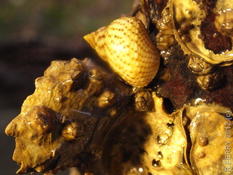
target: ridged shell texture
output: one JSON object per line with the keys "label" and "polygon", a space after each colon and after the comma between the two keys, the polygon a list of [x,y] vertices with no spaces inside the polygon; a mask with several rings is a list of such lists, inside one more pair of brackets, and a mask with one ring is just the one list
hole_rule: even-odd
{"label": "ridged shell texture", "polygon": [[114,20],[109,26],[100,28],[100,29],[83,37],[96,51],[101,58],[108,63],[113,70],[115,72],[125,81],[129,84],[135,87],[143,87],[149,84],[155,76],[158,70],[160,62],[160,57],[157,49],[150,39],[148,34],[142,22],[138,19],[134,17],[121,17],[121,18]]}

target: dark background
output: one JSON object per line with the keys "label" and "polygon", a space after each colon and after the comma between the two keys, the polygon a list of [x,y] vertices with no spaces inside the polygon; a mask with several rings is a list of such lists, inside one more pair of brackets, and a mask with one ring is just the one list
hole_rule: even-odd
{"label": "dark background", "polygon": [[[42,76],[43,72],[49,65],[51,60],[58,59],[69,59],[73,57],[82,58],[88,56],[92,56],[93,54],[88,45],[82,40],[82,36],[100,27],[109,23],[114,19],[120,17],[121,15],[130,13],[133,0],[39,0],[1,0],[0,3],[0,175],[14,175],[18,167],[11,159],[14,147],[14,139],[5,135],[4,130],[6,126],[20,111],[20,107],[25,98],[34,92],[34,79],[39,76]],[[68,174],[68,171],[58,174]]]}

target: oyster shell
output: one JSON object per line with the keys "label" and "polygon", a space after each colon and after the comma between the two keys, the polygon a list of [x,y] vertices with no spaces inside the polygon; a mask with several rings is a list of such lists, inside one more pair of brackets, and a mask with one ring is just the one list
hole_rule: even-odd
{"label": "oyster shell", "polygon": [[145,120],[150,124],[152,132],[146,143],[144,144],[144,148],[146,152],[143,156],[142,161],[146,166],[148,172],[152,174],[158,174],[165,175],[169,174],[178,175],[191,175],[192,171],[189,166],[188,161],[186,156],[187,142],[186,136],[183,124],[183,117],[182,115],[183,111],[182,109],[169,115],[163,110],[163,101],[160,97],[159,99],[154,93],[153,96],[156,112],[147,114]]}
{"label": "oyster shell", "polygon": [[[170,13],[172,14],[173,22],[174,34],[177,41],[181,47],[185,54],[192,55],[196,55],[202,58],[207,62],[211,64],[217,64],[221,66],[228,66],[233,64],[233,49],[224,51],[218,54],[211,50],[206,48],[204,42],[201,37],[201,26],[202,21],[206,18],[207,12],[203,6],[202,1],[186,0],[170,0]],[[219,7],[223,7],[222,3],[220,3],[224,1],[219,0],[217,3]]]}
{"label": "oyster shell", "polygon": [[[186,108],[187,110],[187,115],[192,120],[189,127],[192,144],[190,155],[190,159],[193,167],[196,172],[201,175],[229,175],[233,173],[233,149],[233,122],[229,120],[231,114],[232,116],[232,111],[228,108],[214,104],[203,104],[196,106]],[[225,117],[223,116],[229,116],[229,118]]]}
{"label": "oyster shell", "polygon": [[183,125],[183,109],[180,110],[170,115],[164,111],[163,103],[163,99],[156,96],[153,91],[152,96],[154,104],[155,112],[139,113],[134,111],[128,112],[125,117],[122,116],[123,120],[112,129],[105,143],[103,156],[104,162],[104,167],[109,175],[146,175],[150,174],[173,175],[191,175],[192,171],[189,166],[186,155],[187,141],[185,131]]}

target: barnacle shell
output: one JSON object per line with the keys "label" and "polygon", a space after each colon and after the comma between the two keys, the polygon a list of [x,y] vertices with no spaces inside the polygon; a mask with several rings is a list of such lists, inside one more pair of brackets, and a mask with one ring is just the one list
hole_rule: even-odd
{"label": "barnacle shell", "polygon": [[222,84],[223,86],[223,80],[224,76],[221,72],[217,71],[206,75],[201,75],[197,76],[197,79],[196,80],[199,86],[204,90],[212,90],[217,88],[221,86]]}
{"label": "barnacle shell", "polygon": [[[171,0],[170,3],[170,8],[173,19],[174,34],[176,39],[184,52],[184,53],[189,55],[193,54],[199,56],[205,60],[207,62],[211,64],[218,64],[222,66],[227,66],[232,64],[233,62],[233,50],[227,50],[219,54],[214,53],[213,51],[206,48],[204,42],[200,37],[201,36],[201,32],[200,27],[202,22],[205,18],[207,14],[205,13],[207,13],[205,9],[200,6],[204,5],[199,1],[198,2],[193,0]],[[220,8],[222,5],[220,2],[219,4]]]}
{"label": "barnacle shell", "polygon": [[143,87],[149,84],[155,76],[158,70],[160,62],[159,54],[155,46],[151,41],[147,32],[144,26],[141,21],[134,17],[122,17],[115,20],[107,27],[103,27],[96,31],[83,37],[96,51],[103,60],[107,62],[114,71],[124,80],[129,84],[136,87]]}
{"label": "barnacle shell", "polygon": [[192,72],[192,73],[200,75],[204,75],[210,73],[212,71],[213,67],[212,65],[206,62],[201,58],[198,56],[191,55],[190,54],[188,63],[188,67]]}
{"label": "barnacle shell", "polygon": [[153,108],[153,100],[150,92],[145,90],[143,91],[137,92],[135,95],[135,109],[138,111],[151,111]]}
{"label": "barnacle shell", "polygon": [[115,100],[115,94],[112,92],[108,90],[107,90],[103,92],[97,100],[97,106],[101,108],[104,108],[109,106],[113,104],[114,104]]}
{"label": "barnacle shell", "polygon": [[168,6],[164,8],[161,15],[163,16],[157,21],[156,26],[157,27],[159,31],[157,35],[156,36],[156,42],[158,49],[162,50],[166,50],[173,44],[175,40],[173,34],[172,18],[169,10],[169,6]]}
{"label": "barnacle shell", "polygon": [[80,125],[79,127],[78,124],[74,122],[71,122],[69,123],[64,127],[62,131],[62,135],[66,140],[70,141],[75,140],[78,136],[79,129]]}

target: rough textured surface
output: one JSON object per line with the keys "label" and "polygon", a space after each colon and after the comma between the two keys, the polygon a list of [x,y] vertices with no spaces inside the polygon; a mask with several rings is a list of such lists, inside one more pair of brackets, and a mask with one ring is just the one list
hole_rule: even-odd
{"label": "rough textured surface", "polygon": [[140,174],[144,175],[153,174],[173,174],[186,175],[191,174],[192,171],[187,163],[186,151],[187,143],[185,132],[182,121],[183,121],[182,114],[184,109],[170,115],[165,112],[163,106],[163,99],[157,97],[153,92],[154,112],[142,113],[133,113],[131,117],[127,117],[121,122],[116,125],[113,129],[110,136],[106,142],[104,158],[104,162],[109,174],[114,175],[120,174],[125,175],[136,175]]}
{"label": "rough textured surface", "polygon": [[[83,162],[76,156],[85,151],[87,144],[89,143],[96,126],[100,119],[108,117],[109,120],[114,120],[120,110],[116,110],[128,102],[128,92],[126,86],[123,90],[119,91],[124,86],[114,85],[118,80],[97,68],[92,68],[91,62],[86,59],[83,62],[73,58],[71,61],[53,61],[50,67],[45,71],[44,76],[36,79],[36,87],[35,92],[24,101],[21,112],[6,128],[6,134],[16,137],[16,147],[14,152],[13,159],[21,166],[17,173],[25,173],[33,169],[38,172],[43,172],[52,169],[55,171],[67,166],[74,166]],[[114,100],[108,100],[109,96],[105,92],[110,92],[115,95]],[[120,100],[125,101],[119,104],[115,102]],[[105,80],[101,79],[105,73]],[[111,86],[107,86],[108,82]],[[98,105],[103,103],[106,105]],[[108,76],[111,79],[106,79]]]}
{"label": "rough textured surface", "polygon": [[173,51],[171,56],[167,64],[163,68],[163,72],[161,72],[162,76],[157,76],[159,77],[158,81],[160,85],[157,85],[158,90],[157,91],[159,95],[168,99],[172,104],[174,108],[181,108],[184,104],[191,103],[197,98],[201,98],[207,102],[214,102],[230,108],[233,110],[233,103],[232,105],[233,97],[233,67],[231,66],[223,68],[219,70],[223,79],[215,84],[215,88],[211,90],[204,90],[200,88],[196,81],[196,76],[188,69],[187,65],[188,65],[187,61],[183,55],[177,51]]}
{"label": "rough textured surface", "polygon": [[192,147],[190,153],[190,160],[193,166],[195,171],[199,174],[208,175],[213,175],[224,174],[228,175],[233,173],[232,163],[233,151],[232,153],[233,141],[233,122],[230,121],[232,117],[232,113],[230,109],[225,107],[220,106],[213,104],[201,104],[197,106],[187,108],[187,116],[192,119],[189,129],[191,139],[192,143]]}
{"label": "rough textured surface", "polygon": [[[210,15],[216,10],[215,5],[217,9],[226,8],[227,1],[218,1],[214,2],[204,1],[194,1],[190,0],[190,3],[179,1],[170,0],[160,13],[158,8],[153,9],[160,14],[155,24],[158,30],[156,36],[158,47],[160,51],[163,62],[160,69],[158,78],[155,84],[157,91],[160,96],[165,97],[171,102],[174,108],[181,108],[184,104],[191,103],[197,98],[201,98],[207,102],[215,102],[233,109],[232,103],[233,99],[233,83],[232,85],[233,68],[230,61],[233,57],[222,50],[216,50],[221,44],[221,47],[227,47],[232,44],[231,40],[220,39],[220,36],[213,27],[209,27],[205,24],[214,25],[215,17],[207,17]],[[222,58],[218,59],[219,65],[206,59],[206,55],[212,60],[211,54],[214,53]],[[201,51],[200,54],[195,51],[200,47]],[[196,36],[195,31],[199,31],[200,35]],[[206,18],[201,15],[203,12]],[[229,52],[232,52],[231,48],[229,48]],[[217,40],[221,40],[221,42],[215,41]],[[205,44],[197,44],[200,42]],[[230,21],[231,16],[228,18]],[[216,60],[218,57],[214,57]]]}
{"label": "rough textured surface", "polygon": [[[54,61],[45,72],[44,76],[36,80],[36,91],[26,99],[22,107],[22,111],[6,128],[6,134],[16,137],[16,149],[13,157],[21,166],[19,172],[28,172],[35,171],[47,173],[73,166],[77,167],[81,174],[108,175],[152,175],[156,174],[173,175],[205,174],[209,175],[232,174],[232,140],[233,78],[233,67],[223,61],[221,65],[208,61],[200,55],[187,52],[182,44],[188,44],[190,31],[196,31],[201,32],[202,38],[196,38],[203,41],[202,50],[214,49],[213,45],[207,45],[212,41],[202,27],[206,25],[203,21],[213,12],[214,3],[207,1],[193,1],[189,5],[184,2],[171,0],[166,3],[142,0],[139,9],[135,11],[134,15],[142,20],[151,38],[157,41],[158,47],[162,61],[156,78],[147,86],[140,89],[126,85],[125,81],[120,81],[121,73],[126,76],[128,71],[117,72],[109,63],[111,70],[107,69],[104,64],[99,65],[87,59],[83,61],[75,59],[68,61]],[[184,5],[179,9],[175,8],[179,13],[188,8],[193,12],[204,13],[202,8],[207,9],[205,18],[194,18],[194,28],[186,25],[181,19],[183,15],[189,19],[190,14],[186,11],[177,15],[170,7],[179,3]],[[105,33],[100,40],[93,42],[101,45],[104,41]],[[180,25],[169,25],[177,18]],[[125,43],[117,43],[118,47],[123,47]],[[184,36],[181,42],[177,36]],[[99,29],[100,32],[108,29],[104,28]],[[139,37],[140,32],[132,36]],[[107,62],[107,57],[101,56]],[[118,54],[114,52],[113,57]],[[20,153],[21,148],[25,150]],[[158,40],[161,36],[163,40]]]}
{"label": "rough textured surface", "polygon": [[[158,97],[152,90],[140,91],[133,94],[131,89],[120,81],[87,59],[83,61],[73,59],[69,61],[54,61],[45,72],[44,76],[37,79],[35,92],[25,100],[20,114],[6,127],[6,134],[16,137],[16,146],[13,159],[20,164],[19,174],[33,171],[42,172],[56,172],[61,169],[74,166],[78,167],[82,174],[89,173],[100,175],[118,175],[159,174],[190,175],[196,173],[203,174],[219,174],[226,167],[223,163],[225,152],[224,143],[229,141],[229,147],[232,147],[232,113],[230,109],[216,104],[205,104],[201,99],[197,100],[191,105],[187,105],[169,114],[168,104],[162,99]],[[225,131],[225,123],[229,124],[229,138],[222,138]],[[137,99],[142,98],[151,103],[147,104]],[[217,148],[222,150],[211,154]],[[154,105],[147,109],[147,105]]]}
{"label": "rough textured surface", "polygon": [[[16,146],[13,158],[21,166],[17,173],[23,173],[32,171],[43,172],[54,172],[67,167],[75,166],[79,168],[81,172],[91,172],[98,175],[103,174],[111,175],[118,174],[132,175],[143,174],[143,175],[160,173],[165,175],[170,174],[184,175],[191,174],[195,171],[202,173],[217,174],[221,171],[223,164],[218,164],[223,161],[224,151],[224,144],[228,139],[232,145],[232,132],[230,127],[230,137],[225,139],[218,133],[224,133],[225,125],[227,121],[232,128],[232,122],[224,118],[223,115],[231,114],[230,109],[216,105],[199,104],[192,106],[186,106],[169,115],[165,110],[166,108],[162,98],[157,97],[155,93],[150,91],[143,92],[139,92],[135,97],[145,93],[147,97],[151,97],[153,106],[150,112],[139,112],[134,109],[129,100],[130,99],[131,91],[112,75],[107,75],[106,72],[100,69],[89,60],[80,61],[74,58],[70,61],[54,61],[51,65],[45,72],[44,76],[37,79],[35,92],[25,100],[20,114],[10,123],[6,129],[6,134],[16,137]],[[211,153],[216,147],[221,148],[222,152]],[[108,77],[113,79],[110,87]],[[211,123],[211,128],[205,125]],[[190,144],[192,146],[189,158]],[[202,138],[201,143],[196,142]],[[205,132],[199,131],[204,129],[205,127]],[[189,125],[189,132],[186,131]],[[189,168],[194,166],[196,169]],[[124,103],[115,103],[120,101]],[[191,142],[188,141],[191,136]],[[208,164],[205,163],[207,158]],[[114,86],[111,85],[115,82]]]}

